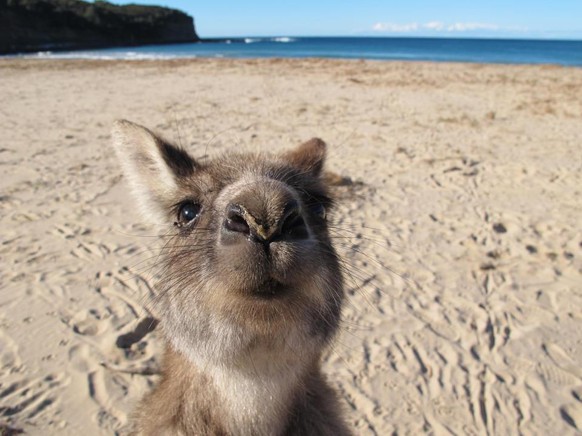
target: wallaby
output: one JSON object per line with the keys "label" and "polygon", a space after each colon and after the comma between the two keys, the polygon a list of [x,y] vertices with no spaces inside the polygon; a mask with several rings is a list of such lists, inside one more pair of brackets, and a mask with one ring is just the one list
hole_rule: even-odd
{"label": "wallaby", "polygon": [[327,383],[320,369],[321,355],[338,329],[344,295],[341,268],[328,231],[327,214],[334,205],[322,173],[326,150],[325,142],[315,138],[281,155],[261,154],[227,154],[211,160],[196,161],[182,148],[174,146],[142,127],[127,121],[116,121],[113,131],[113,143],[119,161],[143,213],[162,230],[164,245],[159,258],[162,279],[156,285],[156,296],[152,306],[158,317],[167,344],[162,366],[162,378],[156,388],[143,399],[134,416],[133,431],[140,435],[346,435],[350,433],[342,418],[336,392]]}

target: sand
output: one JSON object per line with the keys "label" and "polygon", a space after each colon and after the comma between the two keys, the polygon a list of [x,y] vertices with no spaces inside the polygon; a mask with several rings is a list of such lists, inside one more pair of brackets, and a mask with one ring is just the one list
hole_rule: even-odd
{"label": "sand", "polygon": [[134,404],[155,383],[162,349],[159,331],[147,332],[147,301],[155,281],[156,231],[145,225],[136,210],[109,144],[112,120],[122,117],[146,125],[187,148],[195,157],[213,156],[226,150],[283,150],[315,135],[329,143],[328,169],[354,182],[336,189],[340,203],[332,218],[335,240],[347,267],[348,298],[342,332],[325,358],[324,370],[341,393],[348,421],[356,434],[574,434],[582,430],[582,69],[547,66],[511,66],[320,60],[207,60],[143,62],[0,60],[0,172],[0,425],[36,434],[93,435],[122,433]]}

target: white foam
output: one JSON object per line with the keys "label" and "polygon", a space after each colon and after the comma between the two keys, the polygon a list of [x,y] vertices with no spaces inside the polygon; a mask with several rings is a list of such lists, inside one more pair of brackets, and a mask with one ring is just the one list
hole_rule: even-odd
{"label": "white foam", "polygon": [[178,57],[187,58],[196,58],[196,54],[190,54],[182,56],[173,54],[165,54],[146,52],[142,53],[133,51],[125,51],[113,52],[105,54],[102,52],[58,52],[45,51],[32,54],[18,55],[16,57],[31,59],[31,58],[54,59],[73,59],[96,60],[157,60],[174,59]]}
{"label": "white foam", "polygon": [[277,38],[272,38],[271,41],[283,43],[287,43],[296,41],[296,39],[295,38],[287,37],[275,37]]}

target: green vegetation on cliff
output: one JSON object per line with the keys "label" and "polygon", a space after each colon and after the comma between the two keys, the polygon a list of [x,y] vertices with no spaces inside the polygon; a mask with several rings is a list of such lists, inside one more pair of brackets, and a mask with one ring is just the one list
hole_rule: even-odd
{"label": "green vegetation on cliff", "polygon": [[199,40],[194,27],[193,18],[178,10],[154,6],[133,5],[120,6],[103,1],[87,2],[79,0],[0,0],[0,54],[30,51],[92,48],[114,46],[191,42]]}

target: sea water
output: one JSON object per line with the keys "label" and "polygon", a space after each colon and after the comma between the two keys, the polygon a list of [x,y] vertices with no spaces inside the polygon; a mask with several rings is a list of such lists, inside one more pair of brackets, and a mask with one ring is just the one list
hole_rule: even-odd
{"label": "sea water", "polygon": [[50,58],[125,59],[164,59],[202,57],[255,58],[324,58],[425,61],[523,64],[555,64],[569,66],[582,66],[582,41],[548,40],[473,39],[441,38],[349,37],[251,37],[224,39],[219,42],[189,43],[121,48],[59,52],[46,51],[27,56]]}

